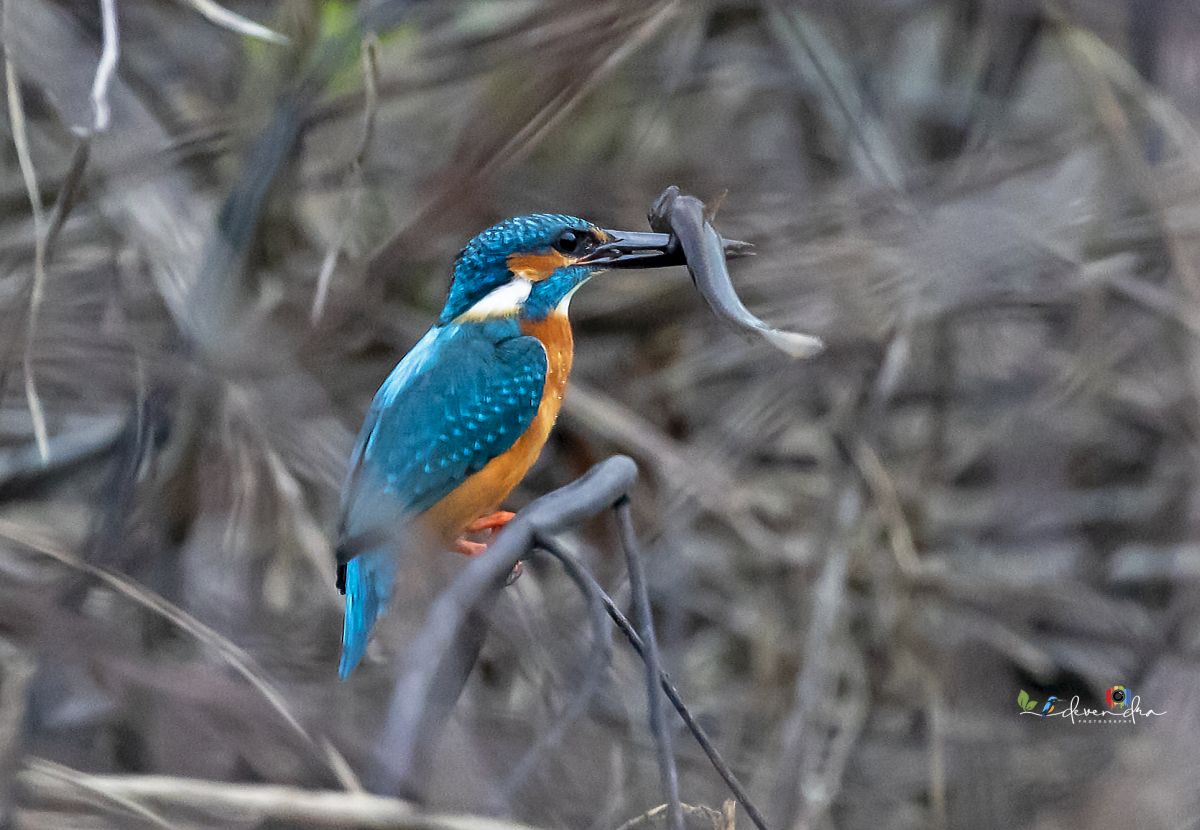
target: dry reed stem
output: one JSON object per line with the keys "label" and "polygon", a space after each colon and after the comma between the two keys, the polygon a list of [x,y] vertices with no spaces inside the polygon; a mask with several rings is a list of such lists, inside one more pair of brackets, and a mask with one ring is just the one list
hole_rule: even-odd
{"label": "dry reed stem", "polygon": [[72,805],[88,806],[93,793],[142,817],[156,816],[166,826],[175,826],[177,821],[171,814],[208,816],[210,820],[241,822],[285,822],[294,826],[320,828],[378,828],[382,830],[528,830],[528,825],[476,816],[461,816],[424,812],[409,802],[357,792],[311,790],[275,785],[236,784],[160,775],[92,775],[32,758],[17,779],[26,793],[26,805],[42,809]]}

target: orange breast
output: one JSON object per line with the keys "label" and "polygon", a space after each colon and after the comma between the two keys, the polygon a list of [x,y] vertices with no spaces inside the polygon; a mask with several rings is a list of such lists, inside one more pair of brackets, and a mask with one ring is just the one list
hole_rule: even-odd
{"label": "orange breast", "polygon": [[555,312],[542,321],[521,321],[524,334],[535,336],[542,344],[547,354],[547,372],[539,407],[533,420],[527,429],[507,451],[492,460],[423,515],[440,539],[449,542],[460,536],[466,525],[477,518],[495,511],[516,485],[520,482],[537,459],[558,416],[573,360],[573,338],[566,314]]}

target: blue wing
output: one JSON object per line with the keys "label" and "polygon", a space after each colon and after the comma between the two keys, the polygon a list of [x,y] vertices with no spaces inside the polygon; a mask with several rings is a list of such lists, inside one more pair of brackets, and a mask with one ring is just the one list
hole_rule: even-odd
{"label": "blue wing", "polygon": [[387,606],[397,566],[390,549],[355,549],[354,540],[389,537],[404,520],[430,508],[494,458],[508,450],[532,421],[540,403],[547,366],[545,350],[536,338],[522,335],[515,319],[434,327],[403,359],[377,393],[358,439],[343,495],[338,551],[338,587],[347,594],[340,675],[346,677],[363,656],[371,628]]}

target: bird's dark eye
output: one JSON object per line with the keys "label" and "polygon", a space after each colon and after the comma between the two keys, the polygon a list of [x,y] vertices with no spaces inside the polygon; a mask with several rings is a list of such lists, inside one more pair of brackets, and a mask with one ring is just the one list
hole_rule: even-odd
{"label": "bird's dark eye", "polygon": [[580,259],[593,251],[599,243],[595,234],[587,230],[576,230],[568,228],[562,231],[552,244],[553,249],[563,254],[576,259]]}
{"label": "bird's dark eye", "polygon": [[574,254],[581,247],[582,237],[578,232],[571,230],[565,230],[558,237],[553,246],[558,251],[565,254]]}

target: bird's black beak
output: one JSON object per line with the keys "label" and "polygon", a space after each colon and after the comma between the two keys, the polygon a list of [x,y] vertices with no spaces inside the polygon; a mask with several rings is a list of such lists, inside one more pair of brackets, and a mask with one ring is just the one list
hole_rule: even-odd
{"label": "bird's black beak", "polygon": [[681,246],[674,237],[660,233],[605,230],[610,241],[602,244],[579,260],[579,264],[590,264],[613,268],[651,268],[684,264],[685,260]]}
{"label": "bird's black beak", "polygon": [[[576,263],[612,268],[653,268],[687,264],[682,247],[674,236],[660,233],[611,230],[604,231],[610,239],[579,259]],[[730,240],[722,240],[727,258],[746,254],[751,246],[747,243]]]}

